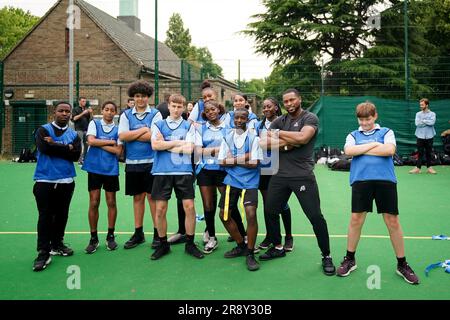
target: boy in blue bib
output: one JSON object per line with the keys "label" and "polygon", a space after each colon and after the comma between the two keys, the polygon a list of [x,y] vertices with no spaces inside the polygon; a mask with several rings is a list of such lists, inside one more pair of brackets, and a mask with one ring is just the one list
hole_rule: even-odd
{"label": "boy in blue bib", "polygon": [[65,245],[63,241],[68,218],[69,208],[75,185],[74,178],[76,174],[73,162],[78,161],[82,150],[81,141],[76,132],[68,126],[71,113],[71,105],[66,102],[60,102],[55,105],[54,112],[54,121],[39,128],[35,135],[37,150],[37,162],[34,177],[35,182],[33,190],[39,214],[37,230],[37,245],[38,257],[34,260],[33,271],[43,271],[51,261],[50,255],[73,256],[73,250]]}
{"label": "boy in blue bib", "polygon": [[[254,271],[259,269],[259,265],[254,256],[254,251],[258,227],[256,213],[258,201],[258,189],[260,174],[258,167],[259,161],[263,159],[262,151],[259,146],[259,138],[252,132],[247,129],[247,124],[249,120],[249,114],[248,110],[241,108],[234,111],[234,125],[235,129],[228,132],[221,144],[218,159],[219,163],[225,167],[227,174],[223,182],[226,186],[226,190],[222,194],[219,205],[220,209],[220,217],[226,229],[237,243],[237,247],[225,253],[225,258],[232,258],[242,256],[246,256],[246,262],[248,270]],[[241,204],[245,209],[247,224],[247,233],[248,241],[246,246],[243,236],[240,233],[233,217],[229,214],[234,208],[236,212],[239,198],[241,196]]]}
{"label": "boy in blue bib", "polygon": [[153,162],[154,152],[151,146],[151,128],[153,124],[162,119],[161,113],[156,108],[149,106],[148,102],[153,93],[153,89],[146,81],[136,81],[129,86],[128,91],[128,95],[134,98],[135,104],[134,108],[125,110],[120,118],[119,127],[119,139],[125,144],[125,194],[133,197],[133,201],[135,232],[132,236],[124,245],[124,249],[130,249],[135,247],[145,241],[143,225],[145,210],[145,203],[147,198],[149,205],[154,228],[154,235],[152,244],[152,248],[156,248],[159,243],[156,226],[156,222],[155,203],[151,196],[151,192],[153,184],[153,177],[151,173]]}
{"label": "boy in blue bib", "polygon": [[106,101],[102,106],[102,120],[95,119],[90,122],[87,132],[87,140],[89,147],[83,164],[82,169],[88,172],[89,210],[89,221],[91,238],[84,252],[91,254],[95,252],[99,245],[97,230],[97,226],[99,217],[99,207],[101,195],[101,188],[105,189],[105,194],[108,211],[108,233],[106,239],[106,245],[108,250],[115,250],[117,246],[114,235],[114,231],[117,214],[116,197],[116,192],[120,190],[119,183],[119,165],[118,158],[122,151],[122,144],[118,144],[118,128],[114,121],[114,117],[117,112],[117,105],[111,101]]}
{"label": "boy in blue bib", "polygon": [[355,254],[367,212],[372,212],[373,200],[375,200],[378,213],[382,214],[385,223],[389,231],[391,242],[397,258],[397,268],[396,273],[402,277],[405,281],[411,284],[419,284],[419,279],[406,261],[405,255],[403,235],[398,216],[397,182],[394,170],[394,166],[392,157],[396,150],[396,143],[393,131],[388,128],[381,127],[375,123],[378,116],[375,105],[369,102],[365,102],[358,105],[356,109],[356,114],[360,128],[352,132],[347,137],[344,150],[347,155],[353,156],[350,169],[350,184],[352,188],[352,214],[348,230],[347,247],[347,253],[337,271],[337,276],[346,277],[357,268]]}
{"label": "boy in blue bib", "polygon": [[158,121],[152,128],[152,134],[151,141],[153,150],[155,150],[155,155],[152,173],[154,176],[154,181],[152,191],[152,196],[156,203],[157,226],[160,244],[150,258],[155,261],[170,252],[170,246],[167,240],[167,221],[166,217],[168,204],[170,197],[174,189],[177,198],[182,200],[183,205],[186,216],[185,221],[186,237],[185,252],[199,259],[205,257],[198,249],[194,243],[196,217],[194,203],[195,192],[194,189],[194,179],[191,158],[195,145],[199,146],[201,140],[193,125],[189,121],[182,119],[182,114],[185,109],[186,100],[182,95],[176,94],[172,94],[169,98],[169,110],[170,114],[168,118]]}

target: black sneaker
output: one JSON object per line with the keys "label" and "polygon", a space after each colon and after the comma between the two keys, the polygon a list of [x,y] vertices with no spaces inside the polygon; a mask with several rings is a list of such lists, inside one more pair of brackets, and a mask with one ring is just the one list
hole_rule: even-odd
{"label": "black sneaker", "polygon": [[85,251],[87,254],[91,254],[95,252],[97,249],[99,245],[99,243],[98,239],[94,238],[91,238],[88,245],[85,249]]}
{"label": "black sneaker", "polygon": [[51,263],[51,257],[48,251],[40,250],[37,257],[34,261],[33,267],[33,271],[40,271],[44,270],[47,266],[47,265]]}
{"label": "black sneaker", "polygon": [[276,249],[276,247],[270,247],[265,253],[259,256],[259,259],[264,261],[265,260],[269,260],[277,258],[285,257],[287,255],[283,247],[280,251],[280,249]]}
{"label": "black sneaker", "polygon": [[293,251],[294,247],[294,243],[292,235],[291,237],[285,237],[284,251],[289,252]]}
{"label": "black sneaker", "polygon": [[126,249],[130,249],[135,247],[140,244],[145,242],[145,238],[143,233],[139,235],[138,236],[135,232],[130,239],[124,244],[124,248]]}
{"label": "black sneaker", "polygon": [[332,260],[331,256],[327,256],[322,258],[322,266],[324,274],[330,276],[335,275],[336,271],[336,269],[332,261]]}
{"label": "black sneaker", "polygon": [[160,237],[156,237],[155,239],[154,237],[151,245],[152,250],[153,249],[155,249],[160,246],[161,242],[159,238]]}
{"label": "black sneaker", "polygon": [[51,250],[50,254],[52,255],[71,256],[73,255],[74,251],[69,247],[62,243],[57,246],[51,249]]}
{"label": "black sneaker", "polygon": [[160,246],[159,245],[151,256],[151,260],[156,260],[169,253],[170,253],[170,246],[167,242],[165,243],[163,245],[163,242]]}
{"label": "black sneaker", "polygon": [[200,259],[204,258],[204,256],[203,254],[197,247],[194,243],[188,244],[190,243],[186,243],[185,248],[185,252],[190,255],[194,256],[196,258]]}
{"label": "black sneaker", "polygon": [[186,238],[186,234],[176,233],[174,234],[168,238],[168,241],[170,245],[178,244],[182,243],[186,243],[187,239]]}
{"label": "black sneaker", "polygon": [[259,269],[259,264],[256,260],[254,255],[253,254],[249,254],[248,256],[247,254],[246,261],[247,267],[249,271],[255,271]]}
{"label": "black sneaker", "polygon": [[242,256],[246,256],[248,251],[247,248],[248,247],[240,247],[238,246],[225,253],[224,256],[226,258],[233,258]]}
{"label": "black sneaker", "polygon": [[419,284],[419,279],[407,262],[402,265],[397,267],[396,273],[404,279],[407,283],[416,285]]}
{"label": "black sneaker", "polygon": [[258,248],[263,250],[267,250],[271,244],[271,241],[266,237],[258,246]]}
{"label": "black sneaker", "polygon": [[227,241],[228,242],[234,242],[234,240],[232,236],[230,236],[232,235],[228,236]]}
{"label": "black sneaker", "polygon": [[337,276],[344,277],[348,276],[351,272],[357,269],[356,261],[355,259],[351,259],[346,256],[345,256],[343,261],[342,261],[340,266],[337,270]]}
{"label": "black sneaker", "polygon": [[115,237],[113,236],[108,236],[106,239],[106,246],[109,251],[112,251],[117,249],[118,245],[115,240]]}

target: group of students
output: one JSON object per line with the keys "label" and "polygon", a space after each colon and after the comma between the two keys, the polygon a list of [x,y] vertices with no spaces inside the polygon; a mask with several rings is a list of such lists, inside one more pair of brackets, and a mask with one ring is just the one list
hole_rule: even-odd
{"label": "group of students", "polygon": [[[115,250],[118,246],[113,235],[117,215],[116,194],[119,189],[119,171],[118,158],[125,144],[125,194],[133,197],[135,232],[124,245],[125,249],[132,249],[145,241],[143,226],[146,198],[149,204],[154,227],[151,260],[157,260],[169,253],[171,244],[185,243],[185,252],[199,260],[219,247],[215,229],[215,213],[218,204],[220,220],[237,246],[224,253],[225,258],[245,257],[248,270],[253,271],[261,268],[254,255],[261,249],[268,250],[258,258],[262,261],[283,257],[294,248],[291,226],[291,214],[288,202],[291,193],[295,194],[312,226],[322,255],[322,270],[327,275],[347,276],[356,269],[355,252],[366,213],[372,211],[372,201],[376,200],[378,212],[382,213],[390,234],[398,262],[397,273],[410,283],[417,284],[419,280],[405,260],[403,238],[398,219],[396,181],[391,157],[395,151],[395,138],[392,130],[375,125],[377,114],[374,105],[368,102],[357,105],[357,116],[360,127],[346,138],[345,153],[354,156],[350,177],[352,188],[352,216],[349,228],[347,253],[337,271],[331,257],[327,223],[321,211],[319,192],[314,174],[313,148],[318,129],[318,117],[301,108],[301,96],[295,88],[283,92],[283,104],[287,113],[281,116],[281,107],[275,99],[269,98],[263,101],[263,118],[260,122],[255,114],[246,108],[246,95],[239,93],[233,97],[233,110],[229,112],[218,102],[216,92],[207,82],[202,85],[202,96],[186,120],[182,117],[187,100],[180,94],[171,94],[168,100],[169,114],[165,119],[158,110],[147,103],[154,90],[147,82],[138,81],[130,85],[128,93],[134,100],[135,105],[121,113],[118,127],[113,120],[118,108],[113,101],[103,103],[101,120],[91,120],[87,134],[89,148],[82,169],[88,172],[90,241],[84,252],[91,254],[97,250],[99,243],[97,228],[101,187],[105,190],[108,214],[107,250]],[[55,105],[54,121],[41,127],[37,132],[38,160],[36,168],[34,192],[39,212],[38,233],[38,256],[34,262],[33,271],[45,270],[53,255],[71,256],[73,252],[63,241],[69,206],[75,185],[74,181],[75,173],[73,162],[77,160],[81,151],[80,138],[67,126],[72,106],[64,101]],[[194,204],[195,179],[200,189],[206,225],[203,251],[194,243],[196,216]],[[178,201],[179,231],[168,239],[167,234],[167,209],[173,190]],[[261,243],[257,245],[258,222],[257,217],[258,189],[262,195],[267,234]],[[286,238],[283,246],[280,228],[280,214],[284,223]],[[240,209],[248,225],[243,225]]]}

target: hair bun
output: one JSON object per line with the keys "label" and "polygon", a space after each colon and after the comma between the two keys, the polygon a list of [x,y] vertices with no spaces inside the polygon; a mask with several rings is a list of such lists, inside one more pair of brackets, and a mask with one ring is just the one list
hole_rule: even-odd
{"label": "hair bun", "polygon": [[210,88],[212,87],[210,82],[208,80],[204,80],[201,85],[201,90],[204,90],[206,88]]}

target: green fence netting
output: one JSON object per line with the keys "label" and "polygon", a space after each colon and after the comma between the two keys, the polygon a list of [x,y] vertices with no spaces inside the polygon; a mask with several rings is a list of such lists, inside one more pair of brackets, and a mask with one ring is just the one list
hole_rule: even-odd
{"label": "green fence netting", "polygon": [[[320,121],[319,133],[316,142],[316,148],[325,145],[333,147],[343,148],[347,134],[359,127],[355,113],[356,106],[360,103],[366,101],[371,101],[377,108],[378,114],[378,118],[377,122],[382,126],[390,128],[394,131],[397,142],[397,153],[401,155],[408,155],[416,149],[415,126],[415,115],[419,110],[419,101],[409,101],[378,98],[373,96],[344,97],[328,96],[323,96],[308,109],[319,117]],[[450,128],[450,99],[430,101],[430,109],[436,113],[437,120],[435,126],[436,134],[434,141],[434,148],[441,152],[443,147],[440,134],[445,130]]]}

